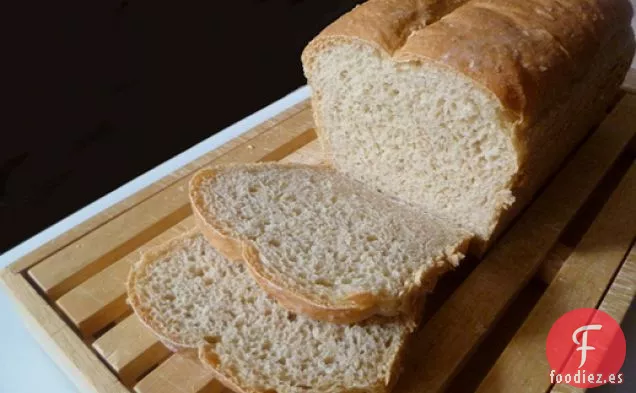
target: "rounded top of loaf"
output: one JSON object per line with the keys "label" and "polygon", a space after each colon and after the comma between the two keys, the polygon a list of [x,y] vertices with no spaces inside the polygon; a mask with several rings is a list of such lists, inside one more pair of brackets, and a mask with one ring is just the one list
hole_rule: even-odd
{"label": "rounded top of loaf", "polygon": [[432,61],[443,67],[448,67],[469,78],[496,97],[515,122],[531,123],[557,99],[563,87],[585,74],[590,64],[589,57],[598,52],[598,47],[609,40],[618,32],[630,28],[632,9],[628,0],[376,0],[370,0],[341,17],[321,32],[306,48],[303,54],[305,72],[311,84],[312,62],[321,51],[339,43],[361,42],[374,47],[397,62],[417,62]]}

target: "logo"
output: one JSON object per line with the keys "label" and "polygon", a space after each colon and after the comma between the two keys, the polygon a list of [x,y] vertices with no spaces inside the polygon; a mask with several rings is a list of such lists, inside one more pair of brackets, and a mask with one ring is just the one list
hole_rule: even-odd
{"label": "logo", "polygon": [[580,388],[592,388],[607,384],[619,384],[623,382],[623,375],[620,371],[626,357],[626,344],[625,337],[618,323],[605,312],[594,309],[583,308],[568,312],[556,321],[549,332],[546,345],[546,354],[550,369],[550,383],[565,384]]}
{"label": "logo", "polygon": [[578,368],[580,368],[585,364],[586,360],[586,355],[588,350],[595,350],[596,348],[587,345],[588,343],[588,330],[601,330],[603,325],[587,325],[579,328],[575,330],[573,334],[572,339],[575,344],[581,344],[577,338],[578,333],[582,332],[583,342],[581,346],[576,348],[577,351],[581,351],[581,362]]}

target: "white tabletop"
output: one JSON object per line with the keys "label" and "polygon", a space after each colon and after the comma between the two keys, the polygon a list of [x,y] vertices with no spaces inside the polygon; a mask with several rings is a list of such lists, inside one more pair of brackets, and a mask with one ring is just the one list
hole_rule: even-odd
{"label": "white tabletop", "polygon": [[[276,102],[229,127],[117,189],[12,249],[0,256],[0,268],[8,265],[73,227],[199,157],[247,131],[257,125],[307,98],[311,91],[306,87],[302,87]],[[40,347],[27,331],[16,313],[14,306],[4,292],[0,290],[0,379],[0,393],[33,393],[37,392],[58,393],[78,393],[77,389]],[[636,324],[636,304],[633,304],[623,324],[627,339],[628,357],[622,371],[626,373],[625,384],[618,386],[607,386],[593,390],[598,393],[607,392],[636,392]]]}

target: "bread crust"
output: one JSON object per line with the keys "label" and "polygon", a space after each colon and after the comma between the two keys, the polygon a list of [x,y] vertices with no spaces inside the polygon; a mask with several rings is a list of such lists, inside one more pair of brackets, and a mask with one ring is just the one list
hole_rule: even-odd
{"label": "bread crust", "polygon": [[374,47],[397,62],[432,62],[452,69],[468,77],[499,99],[503,108],[521,124],[533,122],[547,108],[553,105],[559,94],[589,69],[591,56],[620,29],[629,24],[633,12],[628,0],[467,0],[447,1],[425,0],[369,0],[332,23],[307,45],[302,55],[305,72],[311,84],[311,70],[315,57],[321,50],[339,43],[360,42]]}
{"label": "bread crust", "polygon": [[[414,274],[412,279],[401,295],[397,298],[364,292],[354,294],[336,303],[330,303],[311,294],[297,292],[287,287],[280,278],[270,274],[263,266],[259,250],[250,240],[231,234],[216,219],[211,213],[206,212],[202,195],[199,191],[201,185],[204,180],[214,179],[219,171],[231,166],[202,169],[193,176],[190,182],[190,199],[197,224],[206,238],[219,252],[234,260],[239,249],[242,259],[259,286],[289,311],[305,315],[315,320],[343,324],[349,324],[363,321],[375,315],[386,317],[401,317],[411,330],[415,329],[420,312],[419,307],[422,297],[431,290],[437,277],[457,263],[468,249],[470,239],[467,238],[454,247],[449,248],[441,255]],[[274,164],[278,167],[313,167],[302,164],[288,163],[286,164]],[[240,164],[245,167],[254,167],[272,165],[265,163]],[[332,167],[319,167],[319,170],[334,172]]]}

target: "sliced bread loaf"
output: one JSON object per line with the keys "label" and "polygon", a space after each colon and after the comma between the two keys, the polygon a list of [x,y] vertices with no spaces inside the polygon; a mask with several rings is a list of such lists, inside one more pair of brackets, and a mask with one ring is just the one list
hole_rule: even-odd
{"label": "sliced bread loaf", "polygon": [[405,315],[415,327],[423,293],[431,288],[440,274],[459,261],[468,244],[469,235],[429,215],[412,209],[371,190],[327,167],[269,163],[228,166],[202,170],[193,177],[190,184],[190,193],[194,214],[201,230],[215,247],[231,259],[243,259],[259,284],[289,310],[307,315],[319,320],[343,323],[357,322],[376,314],[386,316]]}
{"label": "sliced bread loaf", "polygon": [[396,321],[379,324],[370,323],[348,326],[320,322],[287,311],[260,289],[243,264],[229,261],[221,255],[198,233],[191,233],[147,252],[131,271],[127,285],[129,302],[140,319],[164,341],[177,348],[197,348],[201,359],[215,374],[220,381],[237,392],[254,393],[259,392],[298,393],[385,392],[392,386],[399,372],[400,361],[408,335],[407,327]]}
{"label": "sliced bread loaf", "polygon": [[484,248],[498,230],[516,214],[605,112],[617,92],[634,55],[634,36],[629,25],[632,13],[629,0],[414,0],[369,0],[330,25],[307,46],[302,57],[305,73],[312,88],[312,105],[318,133],[327,155],[338,170],[389,195],[420,206],[476,234]]}

